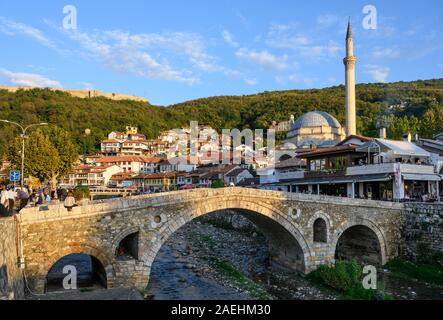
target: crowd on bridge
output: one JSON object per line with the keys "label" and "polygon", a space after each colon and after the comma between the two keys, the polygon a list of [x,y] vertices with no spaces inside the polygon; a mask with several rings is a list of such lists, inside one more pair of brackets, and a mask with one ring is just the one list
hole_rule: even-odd
{"label": "crowd on bridge", "polygon": [[63,202],[64,206],[69,210],[76,206],[76,202],[72,191],[60,187],[51,192],[48,188],[40,188],[33,190],[27,186],[20,187],[20,186],[2,184],[0,187],[0,217],[12,216],[16,213],[18,213],[27,206],[34,206],[49,205],[54,202],[58,201]]}

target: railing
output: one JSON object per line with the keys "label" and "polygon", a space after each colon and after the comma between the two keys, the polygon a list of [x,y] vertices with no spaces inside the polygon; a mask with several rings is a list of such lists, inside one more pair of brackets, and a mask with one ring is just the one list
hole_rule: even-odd
{"label": "railing", "polygon": [[121,188],[90,188],[89,191],[91,194],[104,193],[115,193],[120,194],[135,193],[138,191],[136,190],[127,189]]}
{"label": "railing", "polygon": [[[349,166],[346,171],[346,175],[370,174],[395,173],[395,162],[387,162],[389,163],[369,164],[363,165]],[[427,164],[414,164],[400,163],[402,173],[430,174],[435,174],[434,166]]]}
{"label": "railing", "polygon": [[344,177],[346,174],[346,169],[341,169],[337,170],[332,169],[328,170],[316,171],[306,171],[305,174],[305,178],[313,178],[332,177]]}

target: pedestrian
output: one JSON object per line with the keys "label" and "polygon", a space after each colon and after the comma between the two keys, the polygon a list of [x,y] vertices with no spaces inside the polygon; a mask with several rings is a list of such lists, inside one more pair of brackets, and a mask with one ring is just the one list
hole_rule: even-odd
{"label": "pedestrian", "polygon": [[38,192],[36,204],[38,207],[38,205],[42,205],[44,202],[44,198],[43,193],[41,190]]}
{"label": "pedestrian", "polygon": [[23,209],[28,204],[30,196],[25,187],[21,188],[19,188],[17,192],[17,195],[20,202],[19,207],[19,211]]}
{"label": "pedestrian", "polygon": [[62,189],[59,185],[56,190],[57,198],[58,199],[61,201],[64,201],[60,198],[62,198]]}
{"label": "pedestrian", "polygon": [[14,188],[14,186],[10,186],[8,190],[8,199],[9,205],[8,203],[9,214],[12,216],[14,213],[14,209],[15,201],[17,197],[17,194]]}
{"label": "pedestrian", "polygon": [[66,207],[68,211],[72,211],[72,208],[76,206],[75,199],[72,192],[68,192],[66,199],[65,198],[64,203],[65,209]]}
{"label": "pedestrian", "polygon": [[68,194],[68,190],[67,192],[66,188],[62,188],[61,192],[60,201],[64,201],[66,198]]}
{"label": "pedestrian", "polygon": [[9,205],[8,197],[8,193],[5,185],[1,185],[0,202],[0,216],[7,216],[9,213],[8,207]]}
{"label": "pedestrian", "polygon": [[47,193],[45,197],[45,200],[48,205],[51,203],[51,197],[50,193]]}

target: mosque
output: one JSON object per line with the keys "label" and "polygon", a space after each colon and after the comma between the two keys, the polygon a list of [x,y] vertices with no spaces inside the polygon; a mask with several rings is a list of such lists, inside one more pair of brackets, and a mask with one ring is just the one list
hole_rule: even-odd
{"label": "mosque", "polygon": [[349,21],[346,38],[346,56],[343,61],[345,66],[346,104],[346,126],[344,129],[336,118],[326,112],[320,111],[312,111],[304,114],[295,121],[292,115],[288,124],[288,130],[285,144],[292,144],[297,148],[309,148],[314,145],[320,148],[333,146],[352,135],[356,135],[356,111],[355,88],[355,70],[356,58],[353,53],[353,42],[351,25]]}

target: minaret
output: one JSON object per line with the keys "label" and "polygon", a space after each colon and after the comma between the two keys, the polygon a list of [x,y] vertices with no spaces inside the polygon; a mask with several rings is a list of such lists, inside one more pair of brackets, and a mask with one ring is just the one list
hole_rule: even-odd
{"label": "minaret", "polygon": [[355,89],[355,70],[356,58],[353,53],[353,45],[352,32],[350,18],[349,18],[347,31],[346,42],[346,56],[343,61],[345,65],[345,75],[346,97],[346,135],[348,136],[356,134],[356,112]]}

